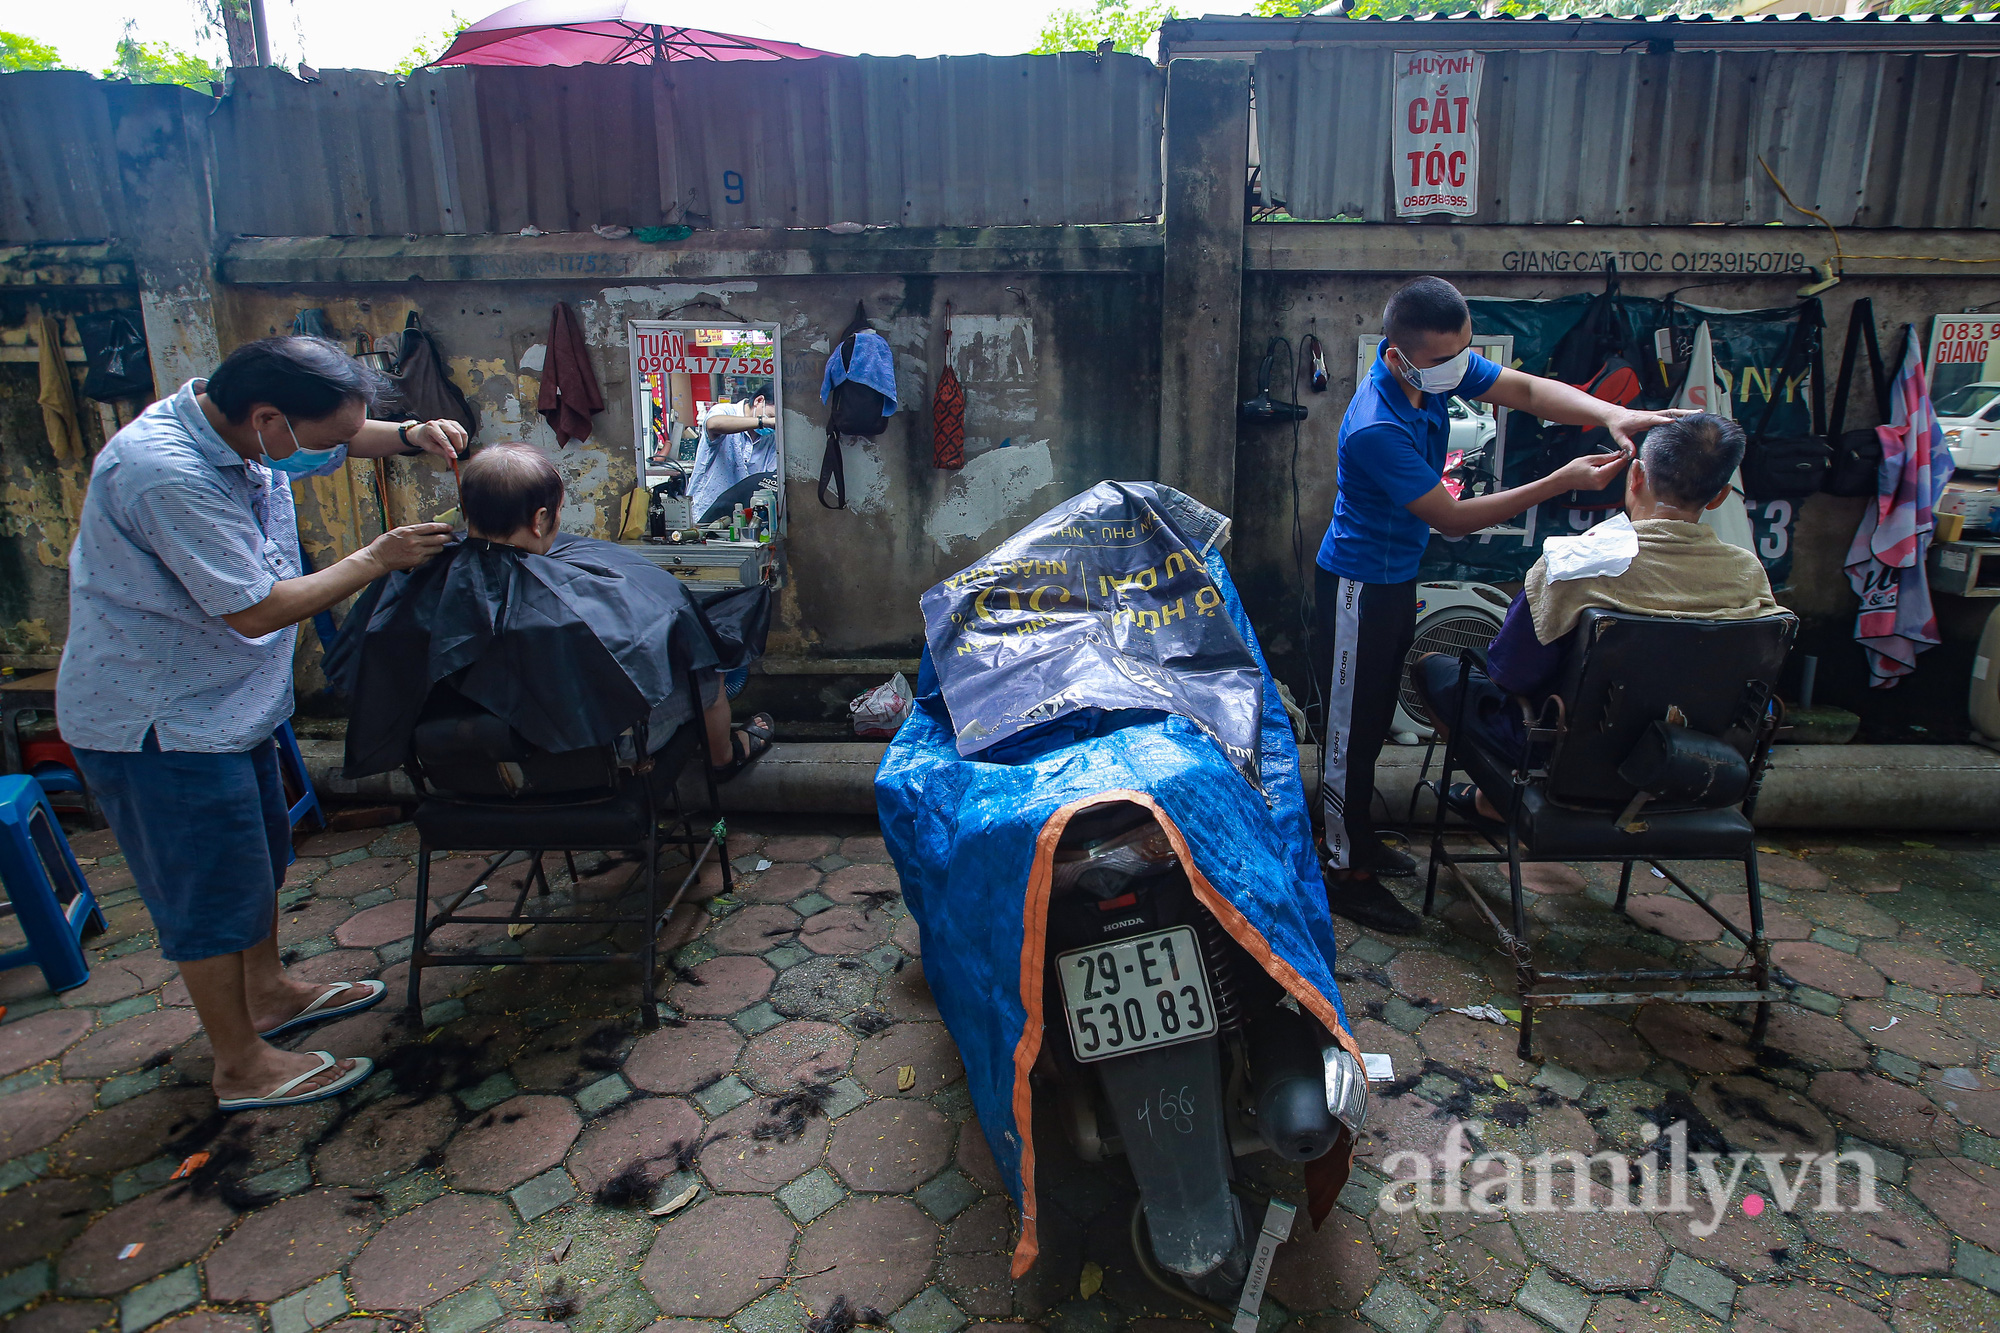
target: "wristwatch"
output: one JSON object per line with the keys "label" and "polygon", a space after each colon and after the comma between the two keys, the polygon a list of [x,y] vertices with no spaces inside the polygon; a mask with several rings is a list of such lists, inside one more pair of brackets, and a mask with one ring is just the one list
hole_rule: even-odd
{"label": "wristwatch", "polygon": [[398,435],[403,445],[403,454],[414,454],[423,452],[421,446],[414,445],[408,438],[408,432],[411,427],[423,423],[416,421],[405,421],[397,426]]}

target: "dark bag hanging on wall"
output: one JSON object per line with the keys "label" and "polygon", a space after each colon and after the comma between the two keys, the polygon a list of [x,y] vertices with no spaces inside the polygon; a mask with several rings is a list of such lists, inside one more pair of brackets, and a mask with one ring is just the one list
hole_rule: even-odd
{"label": "dark bag hanging on wall", "polygon": [[1857,353],[1865,342],[1870,387],[1879,422],[1887,423],[1890,415],[1889,386],[1878,341],[1871,297],[1857,300],[1852,308],[1829,424],[1832,459],[1822,489],[1828,494],[1845,497],[1872,497],[1877,494],[1882,448],[1874,427],[1845,430],[1846,412]]}
{"label": "dark bag hanging on wall", "polygon": [[125,309],[79,315],[74,318],[86,357],[86,374],[81,388],[85,396],[104,402],[152,396],[154,385],[141,315],[138,310]]}
{"label": "dark bag hanging on wall", "polygon": [[456,420],[474,437],[479,430],[479,415],[456,384],[432,335],[422,328],[418,311],[409,312],[393,366],[387,371],[393,387],[376,406],[378,420]]}
{"label": "dark bag hanging on wall", "polygon": [[[1658,398],[1664,389],[1652,360],[1633,344],[1623,312],[1615,265],[1607,265],[1606,289],[1594,298],[1577,324],[1558,341],[1550,356],[1549,377],[1575,386],[1594,397],[1622,406],[1638,407],[1646,397]],[[1544,455],[1546,474],[1577,458],[1618,450],[1607,428],[1558,427],[1548,434]],[[1625,482],[1623,472],[1601,491],[1570,491],[1556,497],[1555,503],[1580,511],[1617,510],[1624,505]]]}
{"label": "dark bag hanging on wall", "polygon": [[[829,414],[826,441],[818,487],[818,499],[825,508],[844,509],[846,505],[842,436],[878,437],[892,418],[884,410],[891,400],[874,387],[846,377],[832,389],[827,399]],[[842,336],[838,353],[844,365],[853,366],[857,338],[882,338],[868,323],[863,303],[857,302],[856,313]],[[827,492],[831,484],[836,499],[830,503]]]}
{"label": "dark bag hanging on wall", "polygon": [[[1818,300],[1802,302],[1787,352],[1770,385],[1768,402],[1754,434],[1748,440],[1741,470],[1746,496],[1752,501],[1800,500],[1819,490],[1832,456],[1825,437],[1823,370],[1820,333],[1825,321]],[[1768,434],[1782,388],[1810,367],[1810,434],[1776,437]]]}

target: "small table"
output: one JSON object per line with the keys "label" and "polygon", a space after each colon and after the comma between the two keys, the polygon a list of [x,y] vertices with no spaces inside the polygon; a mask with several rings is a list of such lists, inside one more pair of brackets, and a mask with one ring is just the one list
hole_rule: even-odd
{"label": "small table", "polygon": [[20,716],[32,712],[55,712],[57,671],[49,670],[0,684],[0,763],[6,773],[21,773],[23,769],[17,726]]}

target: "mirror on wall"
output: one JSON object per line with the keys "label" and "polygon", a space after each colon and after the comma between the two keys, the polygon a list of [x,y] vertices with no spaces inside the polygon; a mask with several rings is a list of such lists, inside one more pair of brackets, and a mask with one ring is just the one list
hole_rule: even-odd
{"label": "mirror on wall", "polygon": [[673,505],[674,527],[701,525],[736,492],[739,507],[756,489],[768,489],[775,497],[774,525],[782,532],[784,455],[781,372],[777,326],[632,320],[629,333],[638,468],[649,492],[665,488]]}

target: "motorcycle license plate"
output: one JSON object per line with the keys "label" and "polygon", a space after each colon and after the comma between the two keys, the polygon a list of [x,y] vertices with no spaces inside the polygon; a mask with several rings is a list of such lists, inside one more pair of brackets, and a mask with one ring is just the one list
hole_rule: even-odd
{"label": "motorcycle license plate", "polygon": [[1214,1012],[1195,933],[1185,926],[1061,954],[1057,965],[1074,1052],[1080,1061],[1089,1062],[1203,1037],[1215,1032]]}

